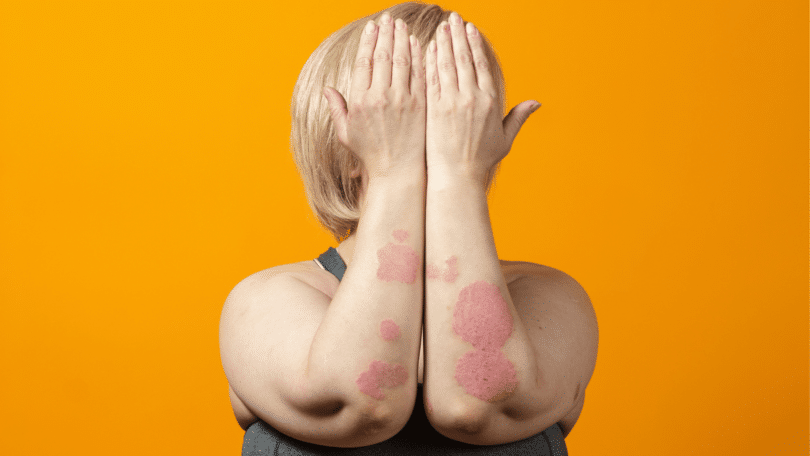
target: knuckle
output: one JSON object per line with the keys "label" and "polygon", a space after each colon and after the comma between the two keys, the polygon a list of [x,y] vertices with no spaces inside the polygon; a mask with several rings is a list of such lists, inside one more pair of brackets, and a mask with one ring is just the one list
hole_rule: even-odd
{"label": "knuckle", "polygon": [[489,68],[489,63],[486,57],[484,56],[480,56],[479,58],[475,60],[475,65],[477,69],[482,71],[490,69]]}
{"label": "knuckle", "polygon": [[385,63],[389,61],[390,61],[390,56],[388,52],[383,50],[381,50],[374,53],[374,61],[376,62]]}
{"label": "knuckle", "polygon": [[369,57],[361,56],[363,57],[358,57],[355,63],[355,68],[366,69],[372,67],[372,61]]}
{"label": "knuckle", "polygon": [[400,55],[395,55],[393,61],[394,66],[402,68],[406,68],[410,66],[410,59],[406,56],[399,54]]}
{"label": "knuckle", "polygon": [[457,102],[457,106],[465,110],[468,110],[476,107],[476,99],[474,96],[462,93],[459,98]]}
{"label": "knuckle", "polygon": [[370,106],[376,110],[381,110],[386,108],[390,105],[390,101],[386,96],[382,95],[378,95],[373,97],[369,100]]}
{"label": "knuckle", "polygon": [[455,65],[454,61],[447,59],[443,59],[437,63],[440,70],[445,71],[454,71],[455,69]]}
{"label": "knuckle", "polygon": [[464,52],[459,54],[457,58],[458,58],[459,62],[463,64],[467,64],[471,62],[471,55],[468,53]]}
{"label": "knuckle", "polygon": [[495,98],[488,94],[483,94],[479,96],[479,102],[482,107],[487,110],[491,110],[495,105]]}

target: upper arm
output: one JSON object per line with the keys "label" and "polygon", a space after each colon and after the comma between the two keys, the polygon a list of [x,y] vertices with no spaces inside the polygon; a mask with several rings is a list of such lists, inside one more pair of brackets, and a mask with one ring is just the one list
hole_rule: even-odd
{"label": "upper arm", "polygon": [[544,380],[550,400],[554,402],[547,413],[554,414],[554,419],[562,422],[566,434],[577,420],[582,409],[585,390],[594,372],[598,346],[598,326],[594,309],[588,295],[580,284],[565,272],[527,262],[527,274],[510,285],[509,290],[517,311],[532,343],[540,373],[540,378]]}
{"label": "upper arm", "polygon": [[568,436],[575,424],[578,420],[580,416],[583,409],[585,393],[583,392],[581,397],[578,401],[574,408],[562,419],[558,422],[561,426],[564,439]]}
{"label": "upper arm", "polygon": [[358,437],[359,425],[365,415],[348,406],[346,399],[337,391],[311,381],[305,373],[311,343],[331,300],[324,293],[287,274],[257,273],[240,282],[229,295],[223,308],[220,324],[220,349],[223,368],[233,391],[251,412],[282,433],[299,440],[329,446],[358,446],[358,440],[368,436]]}

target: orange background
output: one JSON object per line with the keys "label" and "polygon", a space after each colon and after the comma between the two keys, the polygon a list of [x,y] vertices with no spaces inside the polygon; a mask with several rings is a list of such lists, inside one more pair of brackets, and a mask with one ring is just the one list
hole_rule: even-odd
{"label": "orange background", "polygon": [[[269,1],[1,2],[0,7],[0,293],[2,380],[1,454],[239,454],[244,433],[233,418],[219,356],[218,329],[221,307],[230,289],[247,275],[272,266],[314,258],[335,243],[309,211],[289,149],[289,104],[296,77],[311,52],[334,30],[391,3],[299,1],[276,7]],[[808,446],[808,155],[808,5],[806,1],[551,1],[511,3],[486,1],[445,3],[488,35],[500,55],[507,82],[509,108],[529,98],[544,103],[524,127],[504,163],[490,205],[499,257],[547,264],[571,274],[586,288],[597,312],[601,337],[597,364],[582,416],[566,443],[572,455],[742,455],[807,454]]]}

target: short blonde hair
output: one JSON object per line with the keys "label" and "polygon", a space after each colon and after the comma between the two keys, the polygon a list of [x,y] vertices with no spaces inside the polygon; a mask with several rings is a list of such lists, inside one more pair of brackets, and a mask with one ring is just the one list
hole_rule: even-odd
{"label": "short blonde hair", "polygon": [[[388,11],[393,19],[400,18],[407,24],[409,33],[418,39],[424,53],[440,22],[448,20],[450,12],[437,5],[409,2],[399,4],[352,22],[334,33],[321,43],[305,63],[294,88],[291,106],[292,129],[291,144],[294,160],[303,181],[308,202],[320,223],[340,242],[356,230],[360,216],[360,204],[361,176],[351,177],[351,170],[360,165],[359,160],[338,140],[330,114],[327,100],[322,93],[324,86],[330,86],[340,92],[348,102],[354,63],[362,30],[369,20],[377,22],[384,11]],[[498,58],[487,39],[481,34],[492,77],[498,90],[497,99],[501,117],[503,116],[505,96],[503,75]],[[487,194],[490,190],[500,166],[500,161],[487,174]]]}

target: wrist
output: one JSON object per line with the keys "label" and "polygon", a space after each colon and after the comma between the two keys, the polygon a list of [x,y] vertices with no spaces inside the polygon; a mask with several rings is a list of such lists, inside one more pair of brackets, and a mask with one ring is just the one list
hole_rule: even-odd
{"label": "wrist", "polygon": [[486,188],[487,172],[485,171],[459,166],[433,166],[428,169],[428,179],[427,186],[429,191],[461,187],[470,190],[480,190],[486,194]]}

